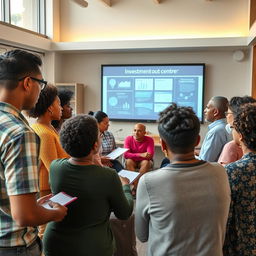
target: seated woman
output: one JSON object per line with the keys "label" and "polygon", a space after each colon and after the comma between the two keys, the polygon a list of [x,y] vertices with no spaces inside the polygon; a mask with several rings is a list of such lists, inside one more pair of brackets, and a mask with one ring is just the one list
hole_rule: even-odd
{"label": "seated woman", "polygon": [[235,142],[241,146],[244,155],[241,159],[233,163],[231,163],[225,166],[228,174],[231,190],[231,202],[227,227],[225,243],[224,244],[224,255],[229,255],[233,256],[242,255],[244,256],[249,255],[255,255],[256,245],[256,236],[255,238],[256,222],[255,197],[256,193],[256,105],[255,104],[247,104],[242,107],[241,111],[235,116],[233,125],[234,129],[233,135]]}
{"label": "seated woman", "polygon": [[[249,96],[245,96],[243,97],[232,97],[229,103],[228,110],[226,113],[226,116],[228,124],[226,127],[227,131],[231,134],[232,132],[229,127],[233,125],[234,118],[237,114],[243,104],[256,102],[256,100]],[[218,160],[218,163],[225,165],[236,161],[240,159],[243,155],[241,147],[233,140],[229,142],[223,147],[223,148],[222,152]]]}
{"label": "seated woman", "polygon": [[108,131],[109,124],[109,120],[108,116],[105,112],[99,111],[95,112],[90,111],[89,114],[94,116],[98,122],[99,129],[102,137],[102,148],[100,152],[101,158],[101,163],[105,166],[106,166],[110,167],[114,169],[118,172],[123,169],[123,167],[121,163],[117,160],[110,160],[110,159],[106,157],[106,155],[112,152],[116,147],[115,139],[112,133]]}
{"label": "seated woman", "polygon": [[74,256],[89,255],[112,256],[114,252],[114,241],[112,232],[110,226],[109,217],[112,210],[116,217],[122,219],[128,219],[132,213],[133,207],[133,201],[128,179],[120,177],[115,171],[107,167],[96,166],[93,161],[94,154],[97,154],[101,145],[101,138],[96,119],[88,115],[78,115],[65,121],[60,132],[60,139],[63,147],[71,157],[70,159],[60,159],[53,162],[51,166],[50,179],[51,187],[54,194],[63,191],[72,196],[77,196],[77,200],[68,205],[68,213],[64,220],[58,223],[54,222],[48,224],[44,238],[44,252],[46,256]]}

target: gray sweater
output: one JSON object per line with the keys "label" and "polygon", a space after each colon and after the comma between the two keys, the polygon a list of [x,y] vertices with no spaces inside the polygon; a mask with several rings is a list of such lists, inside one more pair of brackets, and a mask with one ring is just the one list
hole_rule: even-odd
{"label": "gray sweater", "polygon": [[221,256],[225,236],[225,232],[230,202],[230,189],[227,175],[225,169],[220,165],[216,163],[202,162],[196,165],[182,164],[171,165],[155,171],[148,173],[141,177],[138,186],[135,219],[136,236],[143,242],[148,241],[148,256],[165,256],[169,255],[192,256]]}

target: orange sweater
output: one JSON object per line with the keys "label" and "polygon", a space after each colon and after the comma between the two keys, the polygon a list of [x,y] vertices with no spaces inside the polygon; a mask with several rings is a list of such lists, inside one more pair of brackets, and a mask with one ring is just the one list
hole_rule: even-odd
{"label": "orange sweater", "polygon": [[40,168],[40,174],[39,179],[40,187],[40,191],[46,190],[50,190],[49,179],[49,171],[51,162],[56,159],[61,158],[69,158],[69,155],[65,152],[60,143],[59,136],[59,134],[45,125],[37,123],[36,123],[32,125],[33,129],[40,138],[40,161],[41,159]]}

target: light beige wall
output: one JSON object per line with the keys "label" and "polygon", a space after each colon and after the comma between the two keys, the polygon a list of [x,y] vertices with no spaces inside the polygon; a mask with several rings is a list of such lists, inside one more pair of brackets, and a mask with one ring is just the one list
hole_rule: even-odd
{"label": "light beige wall", "polygon": [[[60,82],[78,82],[87,85],[84,96],[85,106],[84,112],[86,113],[90,110],[99,110],[101,102],[101,64],[147,64],[151,63],[155,64],[160,63],[206,63],[205,99],[205,103],[214,95],[222,95],[229,98],[236,95],[241,95],[250,94],[251,90],[251,82],[250,78],[251,68],[249,52],[246,52],[246,57],[244,61],[240,62],[234,61],[233,56],[233,51],[229,50],[223,51],[209,51],[187,52],[153,52],[121,53],[82,53],[62,54]],[[126,123],[118,122],[112,122],[110,129],[117,137],[123,137],[131,132],[134,124],[130,122]],[[156,124],[147,124],[148,130],[153,133],[157,133]],[[115,133],[120,127],[124,130],[116,135]],[[204,136],[206,126],[202,126],[202,135]]]}
{"label": "light beige wall", "polygon": [[248,35],[249,25],[248,15],[249,5],[249,0],[237,0],[233,1],[227,0],[215,0],[211,1],[205,0],[162,0],[160,4],[156,4],[154,0],[112,0],[114,6],[110,7],[103,4],[102,0],[96,0],[88,1],[89,5],[87,8],[82,8],[70,0],[61,0],[61,6],[60,37],[61,41],[81,41],[102,39],[143,38],[151,38],[162,37],[166,38],[175,36],[182,37],[213,37],[242,36]]}

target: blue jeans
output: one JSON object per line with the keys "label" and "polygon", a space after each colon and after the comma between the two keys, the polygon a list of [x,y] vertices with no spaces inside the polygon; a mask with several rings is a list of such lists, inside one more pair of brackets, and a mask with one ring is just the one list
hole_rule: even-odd
{"label": "blue jeans", "polygon": [[28,247],[23,246],[11,247],[0,248],[0,256],[41,256],[42,250],[42,243],[40,239],[38,237],[37,240],[34,242]]}

